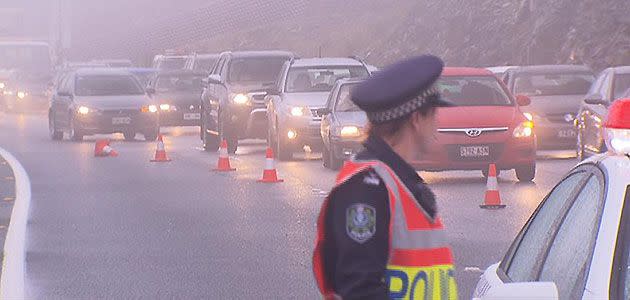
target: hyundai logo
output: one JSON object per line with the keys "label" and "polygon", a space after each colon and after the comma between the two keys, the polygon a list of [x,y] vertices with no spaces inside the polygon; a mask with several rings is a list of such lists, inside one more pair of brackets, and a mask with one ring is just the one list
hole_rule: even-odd
{"label": "hyundai logo", "polygon": [[573,122],[575,118],[572,114],[569,113],[569,114],[564,115],[564,120],[567,122]]}
{"label": "hyundai logo", "polygon": [[477,137],[481,135],[482,134],[482,130],[478,129],[468,129],[464,132],[470,137]]}

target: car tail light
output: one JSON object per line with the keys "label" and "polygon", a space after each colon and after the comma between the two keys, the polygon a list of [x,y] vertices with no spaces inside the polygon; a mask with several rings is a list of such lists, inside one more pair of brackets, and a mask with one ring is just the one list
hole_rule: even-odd
{"label": "car tail light", "polygon": [[605,124],[606,142],[609,150],[614,153],[620,155],[630,155],[630,99],[616,100],[609,109],[608,118]]}

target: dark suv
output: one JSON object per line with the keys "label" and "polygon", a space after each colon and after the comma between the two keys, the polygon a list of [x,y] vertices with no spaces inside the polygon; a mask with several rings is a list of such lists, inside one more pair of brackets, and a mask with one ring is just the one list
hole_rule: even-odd
{"label": "dark suv", "polygon": [[200,136],[207,151],[216,150],[220,140],[225,139],[228,143],[228,149],[230,153],[236,152],[239,139],[248,138],[266,138],[267,114],[265,98],[267,91],[275,85],[284,64],[295,56],[291,53],[282,51],[250,51],[246,52],[223,52],[208,78],[204,80],[205,86],[202,96],[202,116]]}

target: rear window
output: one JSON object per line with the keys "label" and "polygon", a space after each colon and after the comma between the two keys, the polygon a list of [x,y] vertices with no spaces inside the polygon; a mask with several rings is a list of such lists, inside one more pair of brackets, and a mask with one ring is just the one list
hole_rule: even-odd
{"label": "rear window", "polygon": [[532,96],[572,95],[585,95],[588,91],[595,78],[591,73],[556,73],[554,74],[519,74],[515,76],[514,93]]}
{"label": "rear window", "polygon": [[328,92],[332,90],[332,88],[337,80],[347,78],[364,78],[370,75],[364,66],[314,66],[312,67],[296,67],[289,70],[286,83],[286,92]]}
{"label": "rear window", "polygon": [[184,69],[186,63],[186,59],[183,57],[179,58],[181,57],[174,58],[162,58],[159,62],[157,68],[163,70],[175,70]]}
{"label": "rear window", "polygon": [[132,75],[86,75],[84,76],[77,76],[75,83],[75,94],[78,96],[107,96],[130,95],[138,95],[145,94],[139,83]]}
{"label": "rear window", "polygon": [[194,68],[192,68],[196,71],[198,71],[209,72],[210,70],[215,64],[217,62],[218,58],[197,58],[195,61]]}
{"label": "rear window", "polygon": [[259,84],[268,85],[275,84],[278,78],[283,65],[289,59],[284,57],[271,57],[263,58],[259,57],[257,58],[239,58],[231,60],[227,81],[230,83],[253,84]]}
{"label": "rear window", "polygon": [[614,86],[614,90],[613,94],[615,100],[623,97],[627,97],[627,95],[630,95],[630,74],[620,74],[615,76],[615,79],[613,84]]}
{"label": "rear window", "polygon": [[156,85],[156,91],[164,93],[165,92],[201,92],[203,88],[202,85],[202,76],[196,75],[160,75],[157,80]]}
{"label": "rear window", "polygon": [[437,82],[437,87],[443,98],[452,102],[457,106],[512,106],[512,101],[502,86],[494,76],[450,76],[443,77]]}

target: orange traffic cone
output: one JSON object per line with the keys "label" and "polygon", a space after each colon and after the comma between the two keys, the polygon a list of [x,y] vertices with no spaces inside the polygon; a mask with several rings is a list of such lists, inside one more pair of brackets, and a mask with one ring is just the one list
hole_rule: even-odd
{"label": "orange traffic cone", "polygon": [[501,203],[500,193],[498,189],[497,172],[495,164],[490,164],[488,173],[487,186],[487,190],[486,188],[484,203],[480,205],[480,208],[487,209],[497,209],[504,208],[507,206]]}
{"label": "orange traffic cone", "polygon": [[113,149],[110,145],[110,141],[108,140],[97,140],[95,145],[94,156],[97,157],[114,157],[118,156],[118,152]]}
{"label": "orange traffic cone", "polygon": [[235,171],[236,169],[235,168],[231,168],[229,159],[227,142],[226,140],[222,140],[219,150],[219,157],[217,167],[214,171],[221,172]]}
{"label": "orange traffic cone", "polygon": [[157,146],[155,154],[155,159],[149,161],[153,162],[168,162],[172,161],[167,156],[165,149],[163,140],[163,136],[160,134],[158,137]]}
{"label": "orange traffic cone", "polygon": [[275,166],[275,163],[273,151],[271,148],[267,148],[266,153],[266,159],[265,168],[263,172],[263,176],[261,180],[258,180],[258,182],[267,183],[277,183],[285,181],[283,180],[278,178]]}

